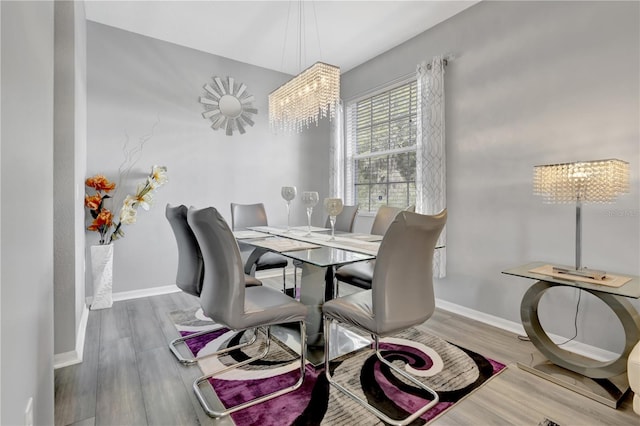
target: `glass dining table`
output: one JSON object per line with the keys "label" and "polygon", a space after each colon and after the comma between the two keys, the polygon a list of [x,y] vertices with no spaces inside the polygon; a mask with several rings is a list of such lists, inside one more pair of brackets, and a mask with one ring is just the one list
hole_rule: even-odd
{"label": "glass dining table", "polygon": [[[245,264],[245,273],[252,275],[255,273],[255,260],[268,251],[274,251],[297,262],[301,265],[300,301],[306,305],[309,311],[306,322],[307,332],[307,359],[316,367],[324,362],[324,340],[322,310],[323,303],[334,298],[334,273],[336,268],[350,263],[375,259],[380,242],[381,237],[364,234],[338,234],[333,241],[325,228],[317,228],[309,235],[306,227],[299,229],[293,228],[288,231],[282,228],[261,226],[234,232],[238,240],[255,247]],[[371,341],[336,324],[336,330],[331,332],[332,340],[330,347],[336,352],[330,354],[330,360],[369,345]],[[294,350],[299,351],[300,345],[298,332],[295,328],[283,327],[274,327],[272,332],[275,337]]]}

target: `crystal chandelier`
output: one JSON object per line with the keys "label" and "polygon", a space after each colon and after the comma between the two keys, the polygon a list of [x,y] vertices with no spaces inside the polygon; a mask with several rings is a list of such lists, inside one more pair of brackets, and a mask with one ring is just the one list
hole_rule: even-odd
{"label": "crystal chandelier", "polygon": [[[320,119],[326,117],[333,119],[340,100],[340,67],[318,61],[269,94],[269,119],[270,127],[273,132],[299,132],[313,124],[318,125]],[[297,10],[298,52],[298,70],[303,69],[303,52],[306,45],[305,16],[305,1],[299,0]],[[321,58],[320,41],[317,20],[315,13],[315,4],[311,1],[313,20],[318,38],[318,48]],[[287,23],[292,12],[292,2],[290,2]],[[287,39],[288,25],[285,34],[285,49]]]}
{"label": "crystal chandelier", "polygon": [[321,62],[317,62],[274,91],[269,96],[269,120],[272,131],[297,132],[309,127],[313,123],[317,125],[320,118],[328,117],[332,119],[335,115],[335,111],[340,99],[340,71],[339,67]]}

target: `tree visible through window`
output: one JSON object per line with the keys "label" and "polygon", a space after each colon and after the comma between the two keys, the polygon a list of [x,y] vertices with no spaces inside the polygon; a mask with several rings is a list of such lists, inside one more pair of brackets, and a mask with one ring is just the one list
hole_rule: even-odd
{"label": "tree visible through window", "polygon": [[346,190],[360,207],[360,211],[376,212],[379,206],[386,205],[403,208],[415,203],[416,195],[415,177],[416,163],[416,124],[417,102],[416,81],[410,81],[381,93],[347,104],[346,112],[347,130],[346,138],[347,154],[347,185],[352,186]]}

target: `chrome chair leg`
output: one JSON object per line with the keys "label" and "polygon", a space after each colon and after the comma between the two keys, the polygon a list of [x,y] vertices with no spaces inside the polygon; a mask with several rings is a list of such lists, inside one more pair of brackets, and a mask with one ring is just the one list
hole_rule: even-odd
{"label": "chrome chair leg", "polygon": [[[286,286],[286,268],[287,267],[283,268],[283,274],[282,272],[283,280],[283,293],[286,294],[287,287]],[[295,290],[295,287],[294,288]]]}
{"label": "chrome chair leg", "polygon": [[383,421],[391,425],[398,426],[404,426],[410,423],[436,405],[439,401],[439,397],[436,391],[427,386],[412,376],[385,360],[380,351],[379,344],[379,337],[373,334],[375,351],[378,358],[386,365],[396,372],[422,389],[433,395],[433,400],[428,403],[404,419],[393,419],[389,417],[350,390],[336,382],[331,375],[329,367],[329,347],[331,324],[333,320],[324,315],[325,352],[324,356],[325,368],[325,374],[329,383],[343,393],[350,397],[376,416]]}
{"label": "chrome chair leg", "polygon": [[294,281],[292,297],[297,300],[299,300],[299,297],[297,297],[297,291],[298,287],[297,280],[297,274],[299,262],[295,260],[294,259],[292,263],[294,268],[293,275]]}
{"label": "chrome chair leg", "polygon": [[[209,417],[219,418],[277,397],[293,391],[299,388],[302,384],[305,378],[306,346],[306,325],[304,321],[299,322],[301,339],[300,370],[300,378],[295,384],[232,407],[219,410],[211,408],[202,392],[201,384],[209,381],[209,379],[257,360],[264,358],[269,352],[271,340],[270,326],[266,327],[265,332],[266,340],[264,349],[260,354],[240,362],[230,365],[210,374],[200,377],[194,381],[193,388],[197,398],[203,409]],[[221,350],[216,354],[222,354]]]}
{"label": "chrome chair leg", "polygon": [[[200,357],[186,358],[178,351],[178,345],[184,343],[189,340],[195,338],[209,334],[224,328],[223,325],[215,328],[201,331],[177,338],[171,341],[169,345],[169,348],[173,354],[182,365],[193,365],[198,361],[205,358],[218,354],[218,352]],[[228,348],[228,351],[242,348],[253,344],[257,339],[257,330],[254,329],[252,338],[248,341]]]}

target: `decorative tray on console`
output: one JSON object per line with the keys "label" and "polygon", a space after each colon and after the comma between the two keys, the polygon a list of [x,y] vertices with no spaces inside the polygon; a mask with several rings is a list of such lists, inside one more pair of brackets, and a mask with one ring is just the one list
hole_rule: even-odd
{"label": "decorative tray on console", "polygon": [[569,275],[565,273],[554,271],[553,265],[543,265],[529,270],[529,272],[550,276],[557,278],[589,283],[613,287],[620,287],[631,280],[633,278],[608,274],[602,280],[574,275]]}

